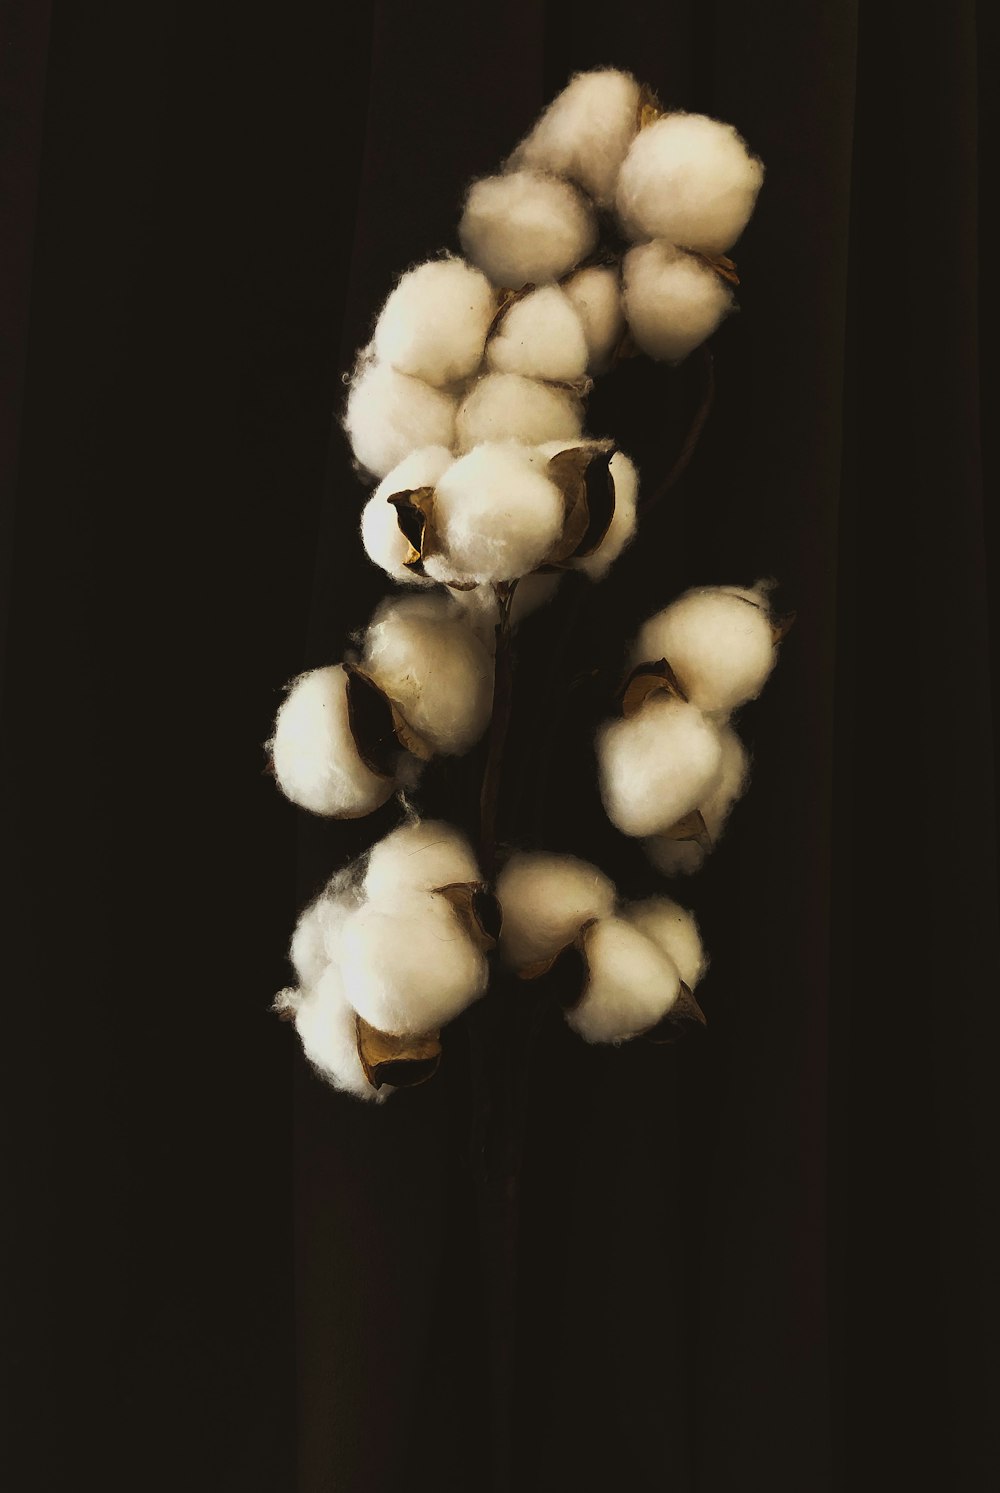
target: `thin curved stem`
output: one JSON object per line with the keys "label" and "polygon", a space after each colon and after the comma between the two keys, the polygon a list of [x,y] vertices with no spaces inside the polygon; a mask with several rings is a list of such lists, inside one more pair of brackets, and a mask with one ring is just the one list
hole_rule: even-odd
{"label": "thin curved stem", "polygon": [[496,583],[494,588],[499,610],[495,633],[494,687],[487,759],[484,770],[480,799],[480,858],[482,873],[487,881],[492,881],[495,872],[497,847],[496,830],[504,752],[511,716],[513,685],[510,615],[512,602],[517,585],[516,581]]}
{"label": "thin curved stem", "polygon": [[713,406],[715,393],[714,358],[706,343],[698,350],[703,370],[704,386],[701,398],[683,444],[673,464],[661,480],[652,490],[648,491],[638,505],[637,510],[640,517],[645,516],[654,509],[663,498],[676,484],[687,468],[696,450]]}

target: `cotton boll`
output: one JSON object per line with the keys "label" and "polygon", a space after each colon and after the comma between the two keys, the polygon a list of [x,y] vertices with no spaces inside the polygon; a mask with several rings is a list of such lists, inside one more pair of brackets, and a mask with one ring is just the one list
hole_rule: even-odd
{"label": "cotton boll", "polygon": [[727,283],[705,263],[662,240],[655,240],[630,250],[624,260],[624,311],[633,337],[638,346],[653,359],[679,361],[711,335],[735,304]]}
{"label": "cotton boll", "polygon": [[361,464],[378,477],[382,477],[412,452],[431,446],[452,447],[454,440],[457,401],[453,396],[384,364],[371,363],[364,367],[353,383],[347,401],[344,423],[355,456]]}
{"label": "cotton boll", "polygon": [[610,819],[625,835],[646,836],[667,830],[695,808],[720,769],[721,747],[718,729],[696,707],[659,692],[650,697],[634,716],[605,724],[598,734],[597,745],[603,803]]}
{"label": "cotton boll", "polygon": [[627,233],[634,238],[661,238],[714,256],[725,252],[739,236],[752,213],[765,171],[733,126],[701,115],[677,113],[664,116],[636,134],[622,165],[617,184],[617,210]]}
{"label": "cotton boll", "polygon": [[609,917],[596,922],[584,936],[584,950],[589,972],[582,999],[567,1013],[567,1022],[587,1043],[621,1042],[655,1026],[673,1005],[680,991],[680,974],[674,961],[647,936],[622,918]]}
{"label": "cotton boll", "polygon": [[437,753],[465,752],[481,735],[490,717],[493,682],[493,659],[463,615],[446,594],[391,598],[380,607],[365,634],[362,664],[365,671],[399,707],[406,722]]}
{"label": "cotton boll", "polygon": [[517,374],[493,373],[478,379],[459,406],[456,421],[457,448],[464,452],[486,441],[518,440],[530,446],[551,439],[572,439],[579,436],[582,426],[582,409],[580,401],[568,391]]}
{"label": "cotton boll", "polygon": [[624,911],[623,916],[627,921],[650,939],[673,960],[684,983],[693,991],[705,972],[707,962],[696,920],[692,914],[670,898],[654,897],[632,905]]}
{"label": "cotton boll", "polygon": [[444,446],[430,446],[413,452],[399,463],[383,478],[363,510],[361,522],[362,543],[369,557],[396,580],[404,584],[425,586],[432,584],[427,578],[414,574],[404,563],[410,553],[410,546],[399,527],[396,510],[387,499],[400,492],[434,486],[454,460],[452,453]]}
{"label": "cotton boll", "polygon": [[557,280],[591,252],[597,240],[596,219],[585,197],[574,187],[554,176],[530,170],[520,170],[479,180],[469,190],[458,232],[465,253],[496,285],[513,288]]}
{"label": "cotton boll", "polygon": [[584,188],[600,206],[612,205],[618,172],[637,130],[640,86],[631,75],[614,69],[603,69],[577,74],[548,107],[512,157],[512,165],[539,169],[570,178]]}
{"label": "cotton boll", "polygon": [[625,331],[625,319],[619,270],[612,266],[591,266],[578,271],[563,285],[564,292],[576,311],[581,322],[588,352],[588,367],[592,375],[606,371]]}
{"label": "cotton boll", "polygon": [[564,511],[562,495],[537,463],[534,453],[513,442],[481,444],[450,467],[437,486],[434,504],[434,533],[439,552],[425,559],[427,573],[440,580],[458,579],[478,582],[508,580],[530,572],[547,557],[562,530]]}
{"label": "cotton boll", "polygon": [[497,332],[490,338],[486,352],[488,366],[496,371],[523,375],[535,379],[571,382],[585,375],[588,359],[588,349],[581,320],[570,300],[558,285],[546,285],[515,302],[501,319]]}
{"label": "cotton boll", "polygon": [[378,1092],[368,1083],[358,1054],[355,1013],[347,1000],[342,973],[338,966],[330,965],[314,989],[304,995],[296,1006],[295,1025],[307,1057],[321,1075],[338,1088],[366,1100],[379,1100],[390,1092],[384,1087]]}
{"label": "cotton boll", "polygon": [[[720,838],[732,808],[745,790],[749,764],[746,749],[734,731],[728,725],[720,731],[722,750],[719,774],[698,805],[713,847]],[[646,851],[653,865],[665,875],[691,874],[699,869],[705,860],[706,849],[696,841],[671,839],[668,835],[656,835],[646,842]]]}
{"label": "cotton boll", "polygon": [[[569,567],[584,572],[594,581],[602,579],[633,537],[637,525],[638,473],[632,461],[622,452],[615,451],[608,466],[615,486],[615,510],[608,530],[594,554],[569,561]],[[538,447],[539,455],[547,461],[573,445],[585,446],[591,444],[584,440],[570,443],[565,441],[546,441]]]}
{"label": "cotton boll", "polygon": [[278,786],[289,799],[314,813],[341,818],[356,818],[371,812],[387,800],[394,791],[394,782],[372,772],[360,757],[350,726],[347,695],[348,675],[341,664],[303,673],[292,685],[277,715],[273,740],[270,744]]}
{"label": "cotton boll", "polygon": [[376,324],[372,346],[379,361],[433,385],[443,386],[467,377],[479,367],[496,303],[496,292],[483,274],[457,257],[425,262],[405,274],[388,298]]}
{"label": "cotton boll", "polygon": [[384,1032],[419,1035],[436,1029],[452,1019],[485,991],[488,975],[487,962],[466,932],[447,899],[432,892],[403,893],[391,906],[381,900],[363,905],[346,920],[341,935],[341,958],[345,987],[356,1010],[369,1023]]}
{"label": "cotton boll", "polygon": [[504,915],[499,947],[506,962],[518,970],[554,956],[574,939],[585,922],[611,914],[617,894],[612,883],[599,869],[573,856],[536,852],[518,852],[510,858],[498,878],[496,892]]}
{"label": "cotton boll", "polygon": [[776,655],[769,612],[765,606],[751,604],[739,596],[715,586],[690,590],[643,625],[632,651],[633,663],[666,657],[690,701],[707,713],[727,713],[759,695],[775,663]]}
{"label": "cotton boll", "polygon": [[454,883],[477,882],[482,878],[474,852],[466,839],[452,825],[436,820],[416,821],[401,826],[375,845],[370,852],[364,882],[364,891],[368,901],[392,907],[399,899],[413,892],[425,892]]}

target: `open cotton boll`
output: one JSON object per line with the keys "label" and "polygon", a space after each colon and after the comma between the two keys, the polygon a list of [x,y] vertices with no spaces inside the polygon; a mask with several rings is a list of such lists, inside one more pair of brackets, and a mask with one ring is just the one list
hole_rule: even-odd
{"label": "open cotton boll", "polygon": [[653,942],[673,960],[684,983],[693,991],[705,972],[707,962],[697,923],[692,913],[671,899],[664,897],[653,897],[632,905],[623,912],[624,918]]}
{"label": "open cotton boll", "polygon": [[385,364],[369,363],[351,385],[344,417],[344,425],[355,456],[362,466],[381,478],[413,451],[430,446],[452,447],[454,440],[457,400],[451,395]]}
{"label": "open cotton boll", "polygon": [[735,303],[727,284],[709,265],[663,240],[655,240],[630,250],[624,259],[624,310],[633,338],[642,351],[655,360],[679,361],[712,334]]}
{"label": "open cotton boll", "polygon": [[385,1085],[378,1092],[367,1080],[358,1054],[355,1012],[347,1000],[342,972],[338,965],[330,965],[314,989],[304,994],[295,1007],[295,1025],[307,1057],[320,1074],[337,1088],[367,1100],[381,1100],[390,1092]]}
{"label": "open cotton boll", "polygon": [[535,569],[550,552],[562,530],[564,507],[561,493],[537,462],[533,452],[514,442],[481,444],[450,466],[436,488],[434,504],[434,536],[439,550],[424,562],[428,574],[443,581],[453,579],[479,582],[515,579]]}
{"label": "open cotton boll", "polygon": [[292,802],[317,814],[353,819],[368,814],[385,802],[395,790],[394,782],[372,772],[360,757],[350,725],[347,694],[348,679],[344,667],[340,664],[310,671],[294,681],[277,714],[273,739],[269,744],[279,787]]}
{"label": "open cotton boll", "polygon": [[588,349],[581,320],[570,300],[560,287],[554,284],[543,286],[514,303],[501,319],[498,330],[489,340],[486,351],[487,363],[494,371],[526,375],[535,379],[571,382],[585,375],[588,359]]}
{"label": "open cotton boll", "polygon": [[669,113],[640,131],[632,142],[618,176],[616,202],[618,213],[626,232],[633,238],[662,238],[679,245],[713,255],[722,254],[736,241],[751,216],[765,171],[733,126],[699,114]]}
{"label": "open cotton boll", "polygon": [[[594,554],[569,561],[569,567],[584,572],[594,581],[602,579],[633,537],[637,524],[638,473],[631,459],[622,452],[615,451],[608,466],[615,486],[615,510],[608,530]],[[547,460],[565,450],[569,444],[586,446],[589,442],[546,441],[537,448],[541,456]]]}
{"label": "open cotton boll", "polygon": [[584,936],[584,948],[589,974],[581,1000],[566,1014],[568,1025],[589,1043],[619,1043],[653,1027],[670,1010],[680,992],[680,974],[674,961],[648,937],[622,918],[610,917],[596,922]]}
{"label": "open cotton boll", "polygon": [[552,102],[511,158],[511,165],[546,170],[578,182],[602,207],[612,205],[618,173],[638,126],[640,84],[629,74],[615,69],[602,69],[577,74]]}
{"label": "open cotton boll", "polygon": [[643,624],[632,650],[633,663],[666,657],[688,699],[706,713],[727,713],[759,695],[775,663],[777,653],[768,609],[717,587],[694,588]]}
{"label": "open cotton boll", "polygon": [[493,658],[448,595],[436,594],[389,599],[382,604],[365,633],[362,665],[387,696],[398,705],[406,721],[435,752],[457,754],[468,749],[481,735],[490,717],[493,682]]}
{"label": "open cotton boll", "polygon": [[375,845],[370,852],[364,882],[364,892],[369,902],[380,902],[392,907],[400,897],[412,892],[425,892],[455,883],[480,881],[481,875],[475,855],[465,837],[451,825],[439,820],[417,820],[401,826]]}
{"label": "open cotton boll", "polygon": [[[722,754],[719,774],[698,805],[713,847],[720,837],[733,806],[745,790],[749,764],[746,749],[732,728],[727,726],[720,731]],[[651,863],[665,875],[692,874],[704,864],[706,849],[694,840],[677,840],[665,835],[657,835],[648,840],[645,847]]]}
{"label": "open cotton boll", "polygon": [[464,452],[486,441],[518,440],[530,446],[551,439],[572,439],[580,434],[582,427],[582,409],[580,401],[570,392],[521,375],[492,372],[478,379],[459,406],[456,419],[456,437],[458,449]]}
{"label": "open cotton boll", "polygon": [[378,360],[437,387],[469,377],[481,363],[487,333],[496,307],[496,292],[483,273],[457,257],[426,262],[405,273],[385,303],[376,325],[372,343]]}
{"label": "open cotton boll", "polygon": [[559,279],[592,251],[598,238],[595,216],[585,197],[573,186],[555,176],[528,170],[518,170],[479,180],[469,190],[459,228],[459,236],[465,253],[496,285],[517,289],[528,283],[538,284]]}
{"label": "open cotton boll", "polygon": [[518,970],[554,956],[575,938],[582,925],[591,919],[608,916],[614,909],[616,890],[609,878],[591,864],[572,856],[542,852],[518,852],[510,858],[498,878],[496,892],[504,915],[499,947],[505,961]]}
{"label": "open cotton boll", "polygon": [[635,715],[606,724],[598,734],[597,744],[602,798],[609,818],[625,835],[646,836],[667,830],[695,808],[720,769],[721,745],[717,727],[694,706],[662,693],[651,696]]}
{"label": "open cotton boll", "polygon": [[400,492],[434,486],[454,460],[453,454],[444,446],[430,446],[414,451],[395,466],[381,481],[363,510],[361,522],[362,544],[372,561],[402,584],[426,586],[432,584],[427,578],[413,573],[404,564],[411,551],[409,543],[399,528],[397,510],[388,502],[388,498]]}
{"label": "open cotton boll", "polygon": [[619,270],[613,266],[590,266],[575,273],[564,285],[564,292],[576,311],[581,322],[588,352],[588,370],[594,374],[606,371],[626,329]]}
{"label": "open cotton boll", "polygon": [[466,932],[447,899],[432,892],[403,893],[391,905],[381,900],[363,905],[346,920],[341,932],[340,949],[345,987],[356,1010],[369,1023],[384,1032],[411,1035],[427,1033],[450,1021],[485,991],[488,975],[487,962]]}

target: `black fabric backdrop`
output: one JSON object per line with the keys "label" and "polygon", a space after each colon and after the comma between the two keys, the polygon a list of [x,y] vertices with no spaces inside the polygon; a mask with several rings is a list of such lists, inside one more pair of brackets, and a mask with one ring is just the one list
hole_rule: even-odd
{"label": "black fabric backdrop", "polygon": [[[5,1100],[10,1487],[52,1493],[91,1478],[107,1489],[488,1489],[496,1482],[483,1276],[468,1145],[467,1054],[454,1039],[440,1079],[373,1112],[322,1087],[268,1011],[296,910],[328,871],[392,822],[308,824],[274,792],[260,751],[285,679],[336,656],[383,589],[355,539],[362,492],[335,421],[343,375],[395,273],[453,239],[462,183],[495,164],[573,69],[609,62],[635,70],[670,103],[733,119],[768,163],[767,187],[739,253],[742,312],[717,337],[718,402],[701,451],[670,503],[583,611],[576,656],[610,646],[683,584],[774,575],[799,616],[771,685],[743,721],[757,760],[753,789],[707,872],[685,888],[712,949],[707,1037],[669,1052],[588,1050],[547,1029],[532,1093],[521,1233],[513,1472],[516,1489],[983,1489],[997,1485],[995,1155],[998,958],[988,570],[997,521],[983,506],[978,289],[977,13],[974,4],[669,3],[664,5],[468,4],[54,6],[11,0],[5,15],[6,354],[12,585],[3,709]],[[558,724],[557,761],[523,832],[597,856],[631,893],[653,890],[642,856],[600,823],[580,707]],[[667,464],[692,384],[644,365],[608,382],[594,413],[651,476]],[[544,701],[545,614],[525,631],[512,763],[532,750],[527,727]],[[451,781],[471,796],[475,761]]]}

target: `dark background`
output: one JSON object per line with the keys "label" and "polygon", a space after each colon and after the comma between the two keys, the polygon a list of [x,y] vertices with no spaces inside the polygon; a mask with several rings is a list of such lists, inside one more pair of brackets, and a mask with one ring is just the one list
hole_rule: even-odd
{"label": "dark background", "polygon": [[[7,1458],[18,1493],[76,1488],[89,1476],[108,1489],[480,1490],[491,1486],[488,1347],[468,1139],[467,1053],[454,1039],[440,1080],[373,1112],[321,1087],[268,1009],[297,909],[330,869],[392,822],[392,810],[351,828],[302,821],[261,770],[280,685],[303,667],[336,659],[383,589],[355,536],[363,493],[335,421],[344,374],[395,274],[453,239],[463,183],[494,167],[573,69],[608,63],[632,69],[671,103],[734,120],[769,167],[759,209],[738,251],[742,312],[716,338],[718,404],[694,466],[603,589],[585,594],[575,649],[611,656],[639,620],[688,583],[778,577],[799,618],[768,690],[742,721],[757,758],[753,789],[708,870],[679,892],[696,909],[714,959],[704,992],[709,1034],[672,1051],[591,1051],[548,1029],[533,1083],[524,1180],[513,1485],[519,1490],[982,1489],[997,1485],[995,1156],[998,960],[988,578],[998,525],[982,502],[977,186],[995,164],[978,141],[977,5],[840,3],[507,4],[54,4],[8,1],[0,26],[4,288],[4,575],[10,575],[3,702],[4,1017]],[[641,856],[602,823],[589,775],[587,699],[563,713],[550,777],[507,833],[594,854],[632,895],[655,889]],[[653,476],[668,463],[693,392],[691,377],[641,365],[607,382],[593,415]],[[513,769],[527,762],[554,612],[524,630]],[[470,795],[474,760],[453,781]]]}

